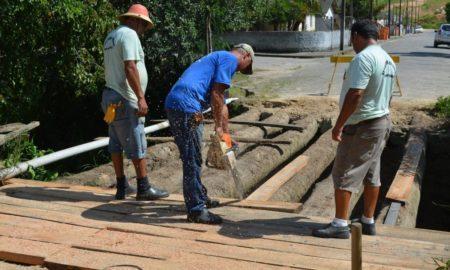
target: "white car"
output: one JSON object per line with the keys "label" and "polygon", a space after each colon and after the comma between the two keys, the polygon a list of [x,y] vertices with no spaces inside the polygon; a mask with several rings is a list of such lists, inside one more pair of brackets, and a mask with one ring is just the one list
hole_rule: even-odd
{"label": "white car", "polygon": [[415,33],[423,33],[424,31],[423,27],[421,25],[417,25],[415,28]]}
{"label": "white car", "polygon": [[435,33],[434,47],[436,48],[441,44],[445,44],[450,45],[450,24],[442,24],[439,29],[440,30],[435,30],[436,34]]}

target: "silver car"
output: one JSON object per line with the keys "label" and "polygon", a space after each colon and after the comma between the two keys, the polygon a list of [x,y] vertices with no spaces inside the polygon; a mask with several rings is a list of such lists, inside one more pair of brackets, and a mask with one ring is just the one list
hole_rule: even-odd
{"label": "silver car", "polygon": [[436,34],[435,33],[434,47],[436,48],[441,44],[445,44],[450,45],[450,24],[442,24],[439,29],[440,30],[435,30]]}

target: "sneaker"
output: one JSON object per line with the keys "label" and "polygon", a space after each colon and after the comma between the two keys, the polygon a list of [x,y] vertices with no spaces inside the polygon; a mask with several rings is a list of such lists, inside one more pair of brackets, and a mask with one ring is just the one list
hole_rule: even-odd
{"label": "sneaker", "polygon": [[201,211],[196,211],[188,214],[187,217],[187,221],[190,222],[196,223],[211,224],[221,224],[223,221],[221,217],[217,215],[210,212],[209,212],[206,208]]}
{"label": "sneaker", "polygon": [[220,202],[217,200],[212,199],[208,197],[205,203],[205,204],[208,209],[215,208],[220,206]]}
{"label": "sneaker", "polygon": [[350,230],[348,226],[340,227],[333,226],[332,223],[327,224],[325,227],[320,229],[316,229],[312,231],[312,235],[317,237],[326,238],[333,238],[346,239],[350,238]]}
{"label": "sneaker", "polygon": [[375,236],[376,234],[376,227],[375,223],[369,224],[362,222],[361,219],[356,219],[352,220],[352,223],[361,223],[362,225],[362,234],[365,235]]}

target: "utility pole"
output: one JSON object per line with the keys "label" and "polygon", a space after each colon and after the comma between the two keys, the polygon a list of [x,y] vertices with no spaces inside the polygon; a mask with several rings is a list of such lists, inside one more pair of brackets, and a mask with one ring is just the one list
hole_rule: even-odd
{"label": "utility pole", "polygon": [[419,21],[419,19],[420,7],[418,2],[417,10],[416,23],[416,27],[418,23]]}
{"label": "utility pole", "polygon": [[409,0],[406,0],[406,33],[409,33],[409,9],[408,11],[409,7]]}
{"label": "utility pole", "polygon": [[346,2],[345,0],[341,0],[341,8],[340,21],[341,19],[340,26],[340,50],[343,51],[344,49],[344,43],[345,25],[345,12]]}
{"label": "utility pole", "polygon": [[391,34],[391,0],[388,0],[388,24],[387,22],[389,29],[389,38]]}
{"label": "utility pole", "polygon": [[399,34],[401,37],[402,33],[402,27],[403,29],[402,24],[403,17],[402,14],[402,0],[400,0],[399,11]]}

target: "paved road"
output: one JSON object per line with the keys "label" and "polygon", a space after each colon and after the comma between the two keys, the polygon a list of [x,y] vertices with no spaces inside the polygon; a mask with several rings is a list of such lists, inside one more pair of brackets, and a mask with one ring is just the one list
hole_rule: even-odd
{"label": "paved road", "polygon": [[[444,46],[437,48],[432,47],[434,36],[434,31],[427,31],[422,34],[411,35],[383,43],[382,45],[389,53],[400,55],[401,61],[398,66],[400,81],[404,94],[402,99],[413,98],[435,99],[440,96],[450,95],[450,47]],[[308,59],[301,59],[258,57],[255,66],[255,75],[238,81],[237,84],[255,92],[261,96],[290,98],[305,95],[319,95],[327,91],[333,65],[326,58]],[[346,64],[341,64],[337,71],[335,80],[332,86],[332,94],[338,96]]]}

